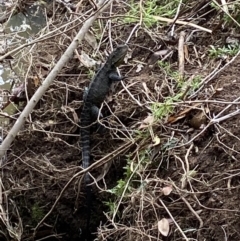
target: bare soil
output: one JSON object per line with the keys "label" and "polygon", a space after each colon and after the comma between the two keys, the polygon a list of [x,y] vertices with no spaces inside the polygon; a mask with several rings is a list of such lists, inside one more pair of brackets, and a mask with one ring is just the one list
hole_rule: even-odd
{"label": "bare soil", "polygon": [[[205,18],[197,25],[213,30],[213,35],[203,31],[193,32],[193,28],[177,24],[174,38],[167,38],[171,25],[136,28],[129,42],[129,53],[125,62],[120,68],[121,75],[128,76],[123,85],[117,82],[102,108],[104,132],[97,133],[94,128],[91,138],[91,158],[93,163],[101,159],[111,165],[101,165],[90,172],[97,179],[102,179],[93,185],[92,214],[89,240],[185,240],[240,241],[240,178],[240,126],[239,115],[231,115],[239,110],[240,99],[240,55],[213,58],[209,56],[209,45],[226,47],[226,36],[233,35],[239,28],[232,24],[222,27],[218,12],[209,6],[201,8],[200,4],[193,10],[192,5],[196,1],[188,1],[189,7],[181,17],[186,19],[193,13],[206,14]],[[84,50],[91,58],[104,62],[110,49],[111,38],[114,46],[121,44],[130,36],[136,24],[119,22],[113,20],[110,39],[107,31],[103,33],[103,38],[96,56],[87,41],[83,42],[70,62],[66,65],[38,104],[7,153],[2,170],[2,213],[7,213],[8,219],[1,218],[1,240],[18,240],[12,233],[21,235],[20,240],[85,240],[89,233],[85,233],[87,210],[85,187],[81,183],[81,145],[79,135],[79,118],[83,104],[82,99],[83,90],[90,82],[90,70],[78,59]],[[35,45],[32,54],[35,61],[31,66],[28,80],[34,82],[36,88],[49,73],[53,59],[58,60],[74,37],[78,28]],[[205,81],[195,89],[186,93],[185,99],[178,99],[172,102],[172,110],[160,119],[155,116],[155,121],[151,123],[145,119],[153,115],[152,103],[164,103],[169,97],[174,98],[179,91],[177,78],[173,73],[179,70],[178,47],[180,31],[185,31],[186,39],[191,35],[191,39],[185,42],[184,80],[192,85],[191,79],[199,75]],[[59,17],[63,15],[70,19],[70,14],[65,7],[61,5],[61,14],[51,15],[55,26],[61,26],[66,20]],[[113,15],[124,15],[128,9],[124,2],[114,3]],[[167,218],[170,228],[167,238],[160,233],[158,225],[163,218]],[[114,195],[107,191],[119,185],[121,179],[126,181],[120,195]],[[85,13],[91,6],[90,1],[79,8],[79,13]],[[115,217],[109,209],[109,202],[115,202],[117,212]],[[103,15],[101,22],[104,27],[109,17],[109,8]],[[156,54],[162,50],[166,50],[172,54],[165,58]],[[156,58],[171,66],[169,71],[156,62]],[[92,39],[100,33],[98,27],[94,26]],[[170,193],[164,195],[164,188],[170,188]],[[12,121],[5,133],[15,123]],[[159,138],[159,143],[154,142],[154,137]],[[127,166],[131,175],[125,174]],[[211,10],[211,15],[207,14]]]}

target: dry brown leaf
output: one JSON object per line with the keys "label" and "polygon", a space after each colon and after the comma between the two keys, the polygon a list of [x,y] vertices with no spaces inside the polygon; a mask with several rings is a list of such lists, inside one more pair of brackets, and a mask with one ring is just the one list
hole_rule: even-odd
{"label": "dry brown leaf", "polygon": [[170,225],[168,219],[164,218],[159,221],[158,222],[158,229],[161,234],[166,237],[167,236],[168,236],[170,228]]}
{"label": "dry brown leaf", "polygon": [[47,124],[48,122],[48,125],[50,125],[56,124],[56,122],[52,120],[48,120]]}
{"label": "dry brown leaf", "polygon": [[162,57],[163,57],[169,53],[169,50],[167,49],[163,49],[165,50],[160,50],[153,53],[148,60],[148,65],[153,65]]}
{"label": "dry brown leaf", "polygon": [[172,186],[171,185],[169,186],[164,187],[163,186],[162,191],[165,196],[168,196],[172,191]]}
{"label": "dry brown leaf", "polygon": [[80,56],[80,60],[83,65],[88,68],[91,68],[95,66],[96,65],[96,61],[89,57],[86,53],[82,51],[81,55]]}
{"label": "dry brown leaf", "polygon": [[135,163],[131,162],[130,167],[131,172],[134,172],[134,164]]}
{"label": "dry brown leaf", "polygon": [[157,136],[155,136],[153,140],[154,143],[153,146],[159,145],[160,143],[160,138]]}
{"label": "dry brown leaf", "polygon": [[204,111],[200,110],[202,111],[198,111],[192,118],[189,122],[190,126],[191,126],[196,129],[198,129],[203,125],[206,123],[207,119]]}
{"label": "dry brown leaf", "polygon": [[96,38],[92,33],[88,31],[85,35],[84,38],[89,45],[94,49],[96,49],[98,45]]}
{"label": "dry brown leaf", "polygon": [[136,74],[137,73],[138,73],[142,70],[144,66],[141,64],[137,64]]}
{"label": "dry brown leaf", "polygon": [[73,118],[75,123],[79,123],[79,119],[77,114],[74,109],[71,109],[73,116]]}
{"label": "dry brown leaf", "polygon": [[185,109],[177,114],[173,115],[175,116],[170,116],[167,121],[167,123],[172,124],[179,120],[183,118],[192,110],[196,108],[202,104],[200,103],[195,103],[194,105],[190,107]]}
{"label": "dry brown leaf", "polygon": [[170,123],[171,124],[176,122],[181,119],[185,117],[187,115],[183,114],[185,115],[180,115],[170,116],[167,121],[167,123]]}
{"label": "dry brown leaf", "polygon": [[142,83],[145,93],[148,94],[151,92],[147,86],[145,82]]}
{"label": "dry brown leaf", "polygon": [[36,76],[35,75],[33,79],[34,85],[34,87],[38,87],[40,85],[40,81],[38,77]]}
{"label": "dry brown leaf", "polygon": [[150,115],[144,119],[141,124],[139,128],[139,129],[143,129],[148,127],[152,125],[154,121],[154,116]]}

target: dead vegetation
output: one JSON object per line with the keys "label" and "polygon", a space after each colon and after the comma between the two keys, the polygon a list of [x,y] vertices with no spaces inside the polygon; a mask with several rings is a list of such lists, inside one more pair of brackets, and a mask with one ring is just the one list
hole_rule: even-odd
{"label": "dead vegetation", "polygon": [[[238,21],[239,4],[231,0],[224,7],[220,7],[223,1],[166,1],[162,11],[157,1],[151,1],[153,6],[143,1],[114,1],[111,5],[92,26],[91,30],[76,50],[73,57],[61,70],[54,81],[39,102],[12,144],[3,161],[1,183],[1,239],[28,240],[33,237],[37,240],[49,239],[76,240],[84,240],[81,230],[85,227],[86,217],[85,195],[81,185],[81,178],[85,171],[81,169],[81,148],[79,140],[79,118],[82,106],[82,96],[84,87],[88,85],[94,73],[97,62],[103,62],[113,47],[128,40],[129,52],[124,64],[120,68],[121,75],[127,76],[125,82],[116,84],[102,107],[103,118],[98,121],[105,127],[104,134],[92,133],[92,157],[93,163],[90,169],[96,181],[94,185],[93,213],[91,221],[92,240],[239,240],[239,159],[240,155],[239,128],[239,66],[240,62],[239,51]],[[12,53],[11,65],[15,66],[22,62],[22,70],[14,74],[26,85],[26,101],[16,108],[16,113],[11,117],[17,118],[23,108],[71,43],[82,24],[95,10],[94,1],[72,1],[70,5],[61,0],[56,3],[46,5],[47,26],[35,37],[35,43]],[[5,137],[15,121],[11,118],[10,123],[3,128]],[[7,48],[5,54],[18,47],[17,43]]]}

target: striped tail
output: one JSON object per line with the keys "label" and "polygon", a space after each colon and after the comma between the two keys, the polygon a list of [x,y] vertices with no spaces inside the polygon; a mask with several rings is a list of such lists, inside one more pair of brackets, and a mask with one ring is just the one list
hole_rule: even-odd
{"label": "striped tail", "polygon": [[[89,167],[90,163],[90,129],[89,125],[91,124],[91,118],[90,111],[87,107],[86,109],[85,104],[81,115],[81,137],[82,155],[82,167],[85,169]],[[90,182],[90,177],[88,173],[86,173],[84,177],[84,180],[85,184],[89,184]]]}
{"label": "striped tail", "polygon": [[[90,163],[90,129],[89,125],[91,124],[91,120],[90,109],[86,107],[86,103],[85,102],[81,116],[81,136],[82,156],[82,167],[85,169],[89,167]],[[89,228],[90,228],[91,207],[92,201],[92,191],[91,186],[87,186],[91,181],[89,174],[90,173],[86,173],[84,177],[84,182],[86,186],[86,193],[87,213],[87,217],[86,230],[85,230],[88,236],[91,235]]]}

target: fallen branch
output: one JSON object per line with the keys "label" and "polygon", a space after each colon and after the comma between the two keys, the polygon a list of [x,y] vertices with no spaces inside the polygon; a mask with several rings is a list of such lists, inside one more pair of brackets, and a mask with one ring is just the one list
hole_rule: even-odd
{"label": "fallen branch", "polygon": [[90,27],[99,15],[106,7],[110,5],[113,0],[105,1],[107,0],[101,0],[98,5],[98,11],[85,22],[80,30],[72,42],[67,49],[58,62],[32,97],[14,125],[2,143],[0,147],[0,158],[2,158],[7,150],[8,150],[11,144],[28,117],[28,116],[41,98],[62,68],[63,68],[72,56],[74,51],[82,41],[85,35],[88,31]]}
{"label": "fallen branch", "polygon": [[181,80],[183,80],[184,76],[185,62],[184,44],[185,36],[185,32],[183,31],[181,32],[180,33],[178,48],[178,52],[179,66],[179,75]]}
{"label": "fallen branch", "polygon": [[203,31],[210,33],[212,33],[212,30],[202,27],[196,24],[185,21],[179,20],[173,21],[175,20],[163,17],[157,16],[152,16],[154,19],[160,21],[170,23],[175,23],[181,25],[190,26]]}

